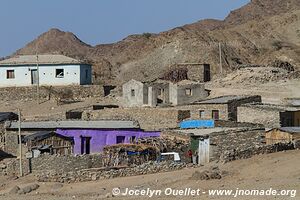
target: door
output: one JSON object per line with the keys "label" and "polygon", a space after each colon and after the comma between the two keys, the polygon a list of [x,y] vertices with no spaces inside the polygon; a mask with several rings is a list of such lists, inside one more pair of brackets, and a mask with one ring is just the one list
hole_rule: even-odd
{"label": "door", "polygon": [[81,154],[90,154],[90,149],[91,147],[90,148],[91,142],[90,144],[91,138],[92,137],[85,137],[81,136]]}
{"label": "door", "polygon": [[219,120],[219,110],[213,110],[212,113],[212,119],[217,120]]}
{"label": "door", "polygon": [[198,161],[199,165],[206,165],[204,164],[209,163],[209,151],[210,143],[209,138],[202,138],[200,139],[199,140],[198,158]]}
{"label": "door", "polygon": [[37,69],[32,69],[31,72],[31,84],[36,85],[38,82],[38,78]]}

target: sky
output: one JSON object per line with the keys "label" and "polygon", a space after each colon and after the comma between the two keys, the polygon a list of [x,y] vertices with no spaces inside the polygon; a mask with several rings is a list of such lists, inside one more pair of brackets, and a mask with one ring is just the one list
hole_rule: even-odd
{"label": "sky", "polygon": [[228,0],[224,1],[216,0],[51,0],[47,1],[35,0],[0,0],[0,21],[1,25],[0,36],[0,57],[7,56],[11,54],[51,28],[59,28],[60,30],[73,32],[79,38],[84,42],[93,45],[107,43],[112,43],[120,40],[129,35],[149,32],[153,33],[157,33],[207,18],[219,19],[223,19],[233,10],[247,4],[250,0]]}

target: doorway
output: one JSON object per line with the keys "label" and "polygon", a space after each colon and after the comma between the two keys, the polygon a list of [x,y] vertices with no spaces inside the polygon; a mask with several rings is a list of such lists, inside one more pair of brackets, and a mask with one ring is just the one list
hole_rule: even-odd
{"label": "doorway", "polygon": [[87,137],[81,136],[81,154],[90,154],[90,148],[91,142],[90,144],[91,138],[92,137]]}
{"label": "doorway", "polygon": [[32,85],[36,85],[38,82],[38,73],[37,69],[32,69],[31,72],[31,83]]}

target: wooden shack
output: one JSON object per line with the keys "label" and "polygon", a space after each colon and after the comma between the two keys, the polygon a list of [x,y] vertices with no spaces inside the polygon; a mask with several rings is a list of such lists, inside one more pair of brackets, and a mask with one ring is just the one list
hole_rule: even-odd
{"label": "wooden shack", "polygon": [[59,134],[53,131],[41,131],[43,132],[38,132],[31,135],[29,135],[24,138],[24,142],[25,142],[27,146],[29,151],[35,150],[39,150],[43,153],[44,152],[51,154],[66,155],[73,154],[74,139],[71,137],[67,137]]}
{"label": "wooden shack", "polygon": [[300,140],[300,127],[284,127],[280,128],[275,128],[268,131],[267,130],[265,135],[266,139],[266,144],[269,145],[267,144],[285,143],[294,142],[298,140]]}

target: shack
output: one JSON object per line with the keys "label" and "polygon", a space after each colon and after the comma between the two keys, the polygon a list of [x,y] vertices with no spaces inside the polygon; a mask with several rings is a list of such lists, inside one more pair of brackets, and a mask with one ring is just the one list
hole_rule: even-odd
{"label": "shack", "polygon": [[45,153],[63,155],[68,155],[73,153],[74,139],[75,138],[64,136],[53,131],[41,131],[24,137],[23,142],[25,142],[29,152],[33,152],[33,151],[41,153]]}
{"label": "shack", "polygon": [[275,128],[268,131],[266,131],[266,144],[286,143],[300,141],[300,127],[284,127],[280,128]]}

